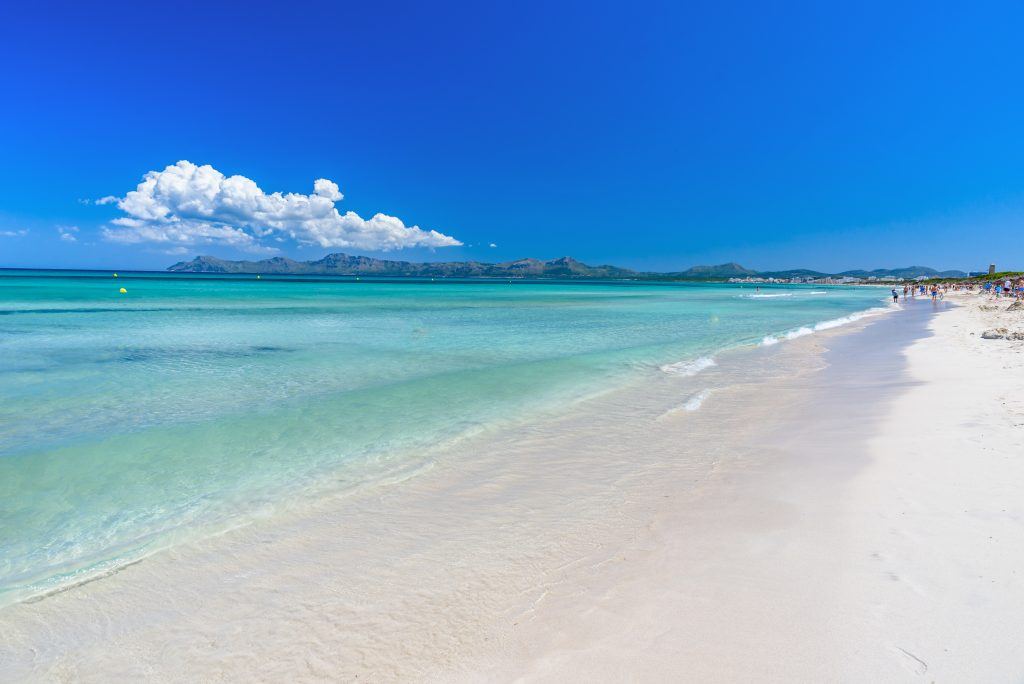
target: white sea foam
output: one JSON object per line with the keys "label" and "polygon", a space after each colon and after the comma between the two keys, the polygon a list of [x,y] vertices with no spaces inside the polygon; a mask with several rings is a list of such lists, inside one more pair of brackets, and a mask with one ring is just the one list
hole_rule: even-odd
{"label": "white sea foam", "polygon": [[766,293],[744,294],[736,295],[740,298],[749,298],[754,299],[769,298],[788,297],[808,295],[827,295],[829,291],[804,291],[797,291],[781,293]]}
{"label": "white sea foam", "polygon": [[835,328],[872,316],[890,311],[892,307],[877,307],[834,319],[819,322],[810,327],[802,327],[788,331],[779,335],[769,335],[764,337],[761,342],[761,346],[770,346],[786,340],[790,340],[812,334],[816,332]]}
{"label": "white sea foam", "polygon": [[893,309],[890,307],[877,307],[846,316],[818,323],[814,327],[815,331],[825,330],[837,327],[860,320],[867,317],[889,312]]}
{"label": "white sea foam", "polygon": [[700,409],[702,405],[711,393],[712,389],[704,389],[693,394],[682,404],[674,407],[659,416],[657,420],[664,420],[683,412],[694,412]]}
{"label": "white sea foam", "polygon": [[692,412],[698,410],[711,392],[709,388],[692,395],[682,407],[684,411]]}
{"label": "white sea foam", "polygon": [[712,357],[701,357],[694,360],[683,361],[661,366],[660,370],[665,373],[686,377],[695,375],[706,369],[717,365]]}

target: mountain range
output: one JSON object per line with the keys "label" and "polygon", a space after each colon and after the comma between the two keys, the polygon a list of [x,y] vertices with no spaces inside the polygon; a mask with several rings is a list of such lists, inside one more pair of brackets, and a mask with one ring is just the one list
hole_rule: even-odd
{"label": "mountain range", "polygon": [[230,261],[211,256],[199,256],[189,261],[178,262],[167,269],[173,272],[239,274],[311,275],[338,275],[396,277],[590,278],[607,279],[720,280],[737,277],[814,278],[841,276],[861,278],[876,277],[914,278],[919,276],[938,277],[963,277],[967,275],[964,271],[940,271],[927,267],[915,266],[894,269],[856,270],[832,273],[801,269],[778,271],[756,271],[734,263],[695,266],[683,271],[662,273],[641,272],[609,265],[590,266],[571,257],[563,257],[546,261],[530,258],[498,263],[472,261],[454,262],[415,262],[387,260],[335,253],[314,261],[298,261],[284,257],[275,257],[258,261]]}

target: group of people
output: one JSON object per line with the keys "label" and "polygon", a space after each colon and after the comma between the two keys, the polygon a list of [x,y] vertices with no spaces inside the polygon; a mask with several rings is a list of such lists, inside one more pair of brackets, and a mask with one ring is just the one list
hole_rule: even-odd
{"label": "group of people", "polygon": [[[934,301],[942,300],[947,292],[975,292],[994,298],[1003,298],[1024,299],[1024,275],[1013,279],[1008,277],[1000,280],[982,281],[970,281],[935,283],[928,285],[917,283],[903,283],[902,294],[903,299],[929,296]],[[894,304],[900,301],[900,291],[894,286],[891,291]]]}
{"label": "group of people", "polygon": [[1024,299],[1024,275],[1014,280],[1010,278],[1006,278],[1001,281],[989,281],[984,284],[983,289],[986,294],[993,298],[1002,298]]}
{"label": "group of people", "polygon": [[[916,283],[903,283],[902,294],[903,299],[914,298],[918,296],[925,297],[930,296],[933,301],[937,301],[944,298],[945,294],[952,289],[960,289],[955,286],[959,284],[950,284],[944,283],[927,285]],[[894,303],[900,302],[900,293],[897,287],[893,287],[891,291]]]}

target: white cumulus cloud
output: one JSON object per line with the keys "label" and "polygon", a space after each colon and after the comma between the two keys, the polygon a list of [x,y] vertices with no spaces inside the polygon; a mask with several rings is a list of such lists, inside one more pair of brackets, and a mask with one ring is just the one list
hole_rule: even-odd
{"label": "white cumulus cloud", "polygon": [[79,228],[76,226],[69,226],[61,225],[56,227],[61,240],[71,242],[78,242],[75,233],[79,233]]}
{"label": "white cumulus cloud", "polygon": [[5,237],[21,237],[26,235],[30,232],[26,229],[21,229],[17,230],[0,230],[0,236]]}
{"label": "white cumulus cloud", "polygon": [[350,210],[342,214],[334,205],[344,198],[337,184],[327,179],[314,180],[312,194],[265,192],[251,179],[238,175],[227,177],[209,165],[198,166],[183,160],[160,171],[149,171],[136,189],[119,198],[109,196],[96,200],[96,204],[115,204],[126,215],[113,220],[102,232],[107,240],[125,243],[162,243],[166,246],[189,246],[199,244],[223,244],[246,249],[263,250],[261,238],[288,236],[302,244],[384,251],[412,247],[441,247],[462,245],[457,239],[436,231],[406,225],[398,218],[379,213],[366,220]]}

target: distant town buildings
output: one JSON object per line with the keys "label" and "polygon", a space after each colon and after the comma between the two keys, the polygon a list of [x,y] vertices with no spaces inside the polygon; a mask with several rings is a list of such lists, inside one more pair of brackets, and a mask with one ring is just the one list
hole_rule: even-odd
{"label": "distant town buildings", "polygon": [[[729,278],[728,283],[753,284],[848,284],[873,283],[892,283],[903,282],[904,279],[893,277],[887,277],[869,276],[864,278],[848,276],[832,276],[820,277],[802,276],[787,278],[780,278],[752,276],[742,277],[735,277]],[[923,276],[919,280],[928,278]]]}
{"label": "distant town buildings", "polygon": [[[809,284],[832,285],[861,284],[888,284],[903,283],[911,280],[918,282],[926,281],[938,277],[935,275],[920,275],[912,278],[891,276],[867,276],[863,277],[845,276],[824,276],[820,277],[806,276],[799,276],[787,278],[764,277],[758,276],[734,277],[728,279],[728,283],[747,284]],[[971,276],[984,275],[981,273],[972,273]]]}

